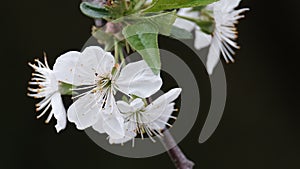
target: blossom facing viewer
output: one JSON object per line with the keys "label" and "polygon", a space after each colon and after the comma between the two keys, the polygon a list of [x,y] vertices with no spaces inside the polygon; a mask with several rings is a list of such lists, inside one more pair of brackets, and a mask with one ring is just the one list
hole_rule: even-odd
{"label": "blossom facing viewer", "polygon": [[133,95],[143,98],[149,97],[160,89],[162,81],[159,75],[155,75],[144,60],[127,64],[124,68],[116,63],[114,58],[109,52],[105,52],[102,48],[95,46],[86,47],[83,53],[74,51],[68,52],[59,57],[56,62],[56,69],[60,72],[58,79],[63,82],[77,86],[76,91],[84,91],[84,92],[74,97],[78,99],[68,108],[67,115],[69,121],[75,123],[76,127],[81,130],[91,127],[100,133],[107,133],[111,139],[116,139],[123,138],[125,134],[124,129],[124,120],[116,104],[114,96],[118,90],[119,91],[129,96]]}

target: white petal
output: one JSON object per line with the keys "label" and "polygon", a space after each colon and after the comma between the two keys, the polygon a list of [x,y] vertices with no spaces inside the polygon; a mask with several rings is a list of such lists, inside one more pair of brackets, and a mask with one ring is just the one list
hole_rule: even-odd
{"label": "white petal", "polygon": [[110,137],[110,138],[117,139],[124,137],[125,133],[124,128],[124,120],[121,114],[118,109],[114,98],[112,94],[113,93],[110,93],[107,98],[106,102],[102,116],[103,116],[103,128],[105,131]]}
{"label": "white petal", "polygon": [[111,53],[109,52],[104,51],[101,47],[95,46],[91,46],[86,48],[85,49],[82,53],[83,56],[81,58],[80,57],[79,64],[84,64],[84,66],[88,66],[88,69],[93,69],[94,72],[95,70],[97,74],[102,75],[110,74],[115,64],[115,60]]}
{"label": "white petal", "polygon": [[92,127],[94,130],[100,133],[105,133],[105,131],[103,127],[104,121],[103,122],[103,118],[100,112],[99,114],[99,119],[98,120]]}
{"label": "white petal", "polygon": [[225,12],[230,12],[231,11],[235,9],[233,8],[236,8],[239,4],[241,0],[220,0],[222,1],[224,6],[222,6],[223,10],[227,11]]}
{"label": "white petal", "polygon": [[207,57],[207,61],[206,65],[208,74],[211,75],[213,72],[213,70],[219,61],[220,53],[220,49],[218,45],[218,43],[219,43],[217,38],[215,36],[212,40],[212,43],[209,49],[209,52]]}
{"label": "white petal", "polygon": [[124,137],[125,136],[124,125],[124,119],[120,116],[122,115],[118,116],[111,114],[108,115],[104,115],[103,126],[103,128],[108,135],[113,139],[119,139]]}
{"label": "white petal", "polygon": [[196,26],[196,24],[192,22],[181,18],[177,18],[174,23],[173,25],[177,27],[185,30],[191,32]]}
{"label": "white petal", "polygon": [[196,11],[192,11],[191,12],[192,8],[182,8],[176,13],[179,15],[188,17],[192,18],[196,18],[199,17],[199,13]]}
{"label": "white petal", "polygon": [[159,90],[162,84],[162,80],[159,75],[155,75],[147,64],[143,59],[142,61],[134,62],[135,63],[130,63],[124,67],[121,71],[120,75],[116,82],[116,84],[120,91],[124,93],[129,95],[131,94],[144,98],[151,96]]}
{"label": "white petal", "polygon": [[133,109],[132,113],[133,112],[137,111],[143,108],[145,104],[144,103],[142,100],[143,99],[138,98],[136,99],[134,99],[130,104],[130,105]]}
{"label": "white petal", "polygon": [[[173,107],[169,106],[171,102],[175,100],[180,94],[182,90],[181,88],[176,88],[174,89],[173,89],[164,94],[151,103],[145,108],[145,112],[143,112],[145,115],[143,121],[147,121],[148,123],[157,121],[157,120],[162,118],[163,117],[170,114],[170,110],[172,114],[173,110]],[[163,114],[166,113],[168,114]],[[171,105],[173,105],[172,103]]]}
{"label": "white petal", "polygon": [[195,48],[199,50],[203,48],[208,46],[211,42],[212,36],[203,32],[202,32],[199,28],[195,30],[195,42],[194,44]]}
{"label": "white petal", "polygon": [[71,51],[64,54],[57,58],[55,63],[53,67],[53,71],[55,75],[57,80],[67,83],[72,84],[74,80],[73,81],[74,76],[75,68],[79,58],[81,54],[80,52],[72,51]]}
{"label": "white petal", "polygon": [[52,96],[51,100],[51,104],[53,113],[55,118],[56,118],[57,122],[57,125],[56,123],[55,127],[57,131],[58,132],[65,128],[66,126],[67,121],[66,118],[66,111],[63,104],[62,99],[59,93],[56,93]]}
{"label": "white petal", "polygon": [[107,114],[106,115],[108,114],[119,115],[120,113],[117,107],[115,99],[113,94],[112,91],[108,91],[107,96],[106,102],[103,111],[104,109],[103,114]]}
{"label": "white petal", "polygon": [[152,121],[153,122],[149,124],[152,129],[161,130],[165,128],[166,124],[168,121],[170,117],[174,110],[174,103],[170,103],[172,104],[169,104],[164,108],[162,112],[157,112],[162,110],[156,109],[152,110],[151,114],[160,114],[160,116],[156,119]]}
{"label": "white petal", "polygon": [[132,131],[128,131],[126,132],[124,137],[119,139],[115,139],[110,137],[109,139],[109,143],[112,144],[121,144],[126,142],[134,138],[135,136],[136,138],[136,133]]}
{"label": "white petal", "polygon": [[127,102],[123,101],[117,101],[117,106],[122,113],[127,113],[132,111],[132,108],[131,107]]}
{"label": "white petal", "polygon": [[99,114],[101,110],[101,106],[96,102],[98,101],[94,94],[88,94],[82,97],[81,97],[72,104],[69,108],[67,113],[68,119],[71,122],[75,123],[77,129],[82,130],[95,124],[99,119]]}
{"label": "white petal", "polygon": [[167,123],[170,117],[174,110],[174,107],[175,103],[172,103],[168,104],[165,110],[162,114],[162,116],[160,116],[160,123],[165,122],[162,126],[159,125],[161,129],[165,127],[165,123]]}
{"label": "white petal", "polygon": [[136,133],[135,131],[137,127],[136,122],[134,121],[127,121],[129,122],[125,122],[124,127],[125,134],[124,137],[117,139],[109,137],[111,138],[109,140],[110,144],[121,144],[126,142],[134,138],[135,136],[136,138]]}
{"label": "white petal", "polygon": [[162,103],[164,104],[158,104],[160,105],[153,104],[153,106],[149,107],[143,112],[142,111],[143,116],[139,117],[138,122],[149,124],[154,122],[158,120],[162,115],[163,113],[166,109],[168,104],[166,103]]}
{"label": "white petal", "polygon": [[143,103],[142,99],[138,98],[136,99],[135,99],[129,104],[123,101],[117,101],[117,106],[122,113],[128,113],[135,112],[143,108],[144,106],[144,101]]}
{"label": "white petal", "polygon": [[[114,65],[114,59],[112,55],[108,52],[106,52],[101,48],[97,46],[92,46],[85,48],[85,49],[82,53],[76,54],[78,58],[77,62],[75,66],[74,70],[72,70],[73,74],[72,75],[72,81],[68,82],[77,86],[84,85],[90,85],[95,84],[95,79],[96,75],[106,76],[110,76],[110,74]],[[65,63],[61,65],[74,65],[73,60],[69,59],[65,59],[64,61],[69,63]],[[71,54],[67,53],[67,58],[70,58],[72,53],[72,56],[76,55],[73,51]],[[66,71],[68,71],[65,73],[70,73],[70,68],[68,67]],[[62,70],[64,70],[63,67]]]}
{"label": "white petal", "polygon": [[173,101],[179,96],[182,90],[181,88],[176,88],[172,89],[166,93],[157,98],[156,100],[149,104],[146,108],[147,109],[151,109],[153,105],[154,106],[161,105],[165,105],[172,102]]}
{"label": "white petal", "polygon": [[210,4],[205,7],[206,10],[213,11],[214,9],[214,5],[215,7],[216,3],[220,2],[218,1],[216,2],[214,2]]}
{"label": "white petal", "polygon": [[[196,27],[196,24],[192,22],[181,18],[177,18],[174,23],[174,26],[176,26],[180,28],[184,29],[190,32]],[[183,16],[193,18],[197,18],[199,17],[199,13],[197,12],[191,12],[191,9],[193,8],[183,8],[179,10],[177,14]]]}

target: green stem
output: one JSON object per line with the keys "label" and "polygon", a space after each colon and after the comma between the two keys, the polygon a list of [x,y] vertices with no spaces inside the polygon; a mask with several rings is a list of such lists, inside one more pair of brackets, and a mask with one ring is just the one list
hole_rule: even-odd
{"label": "green stem", "polygon": [[114,40],[114,48],[115,62],[118,63],[119,61],[119,52],[118,41],[116,40]]}
{"label": "green stem", "polygon": [[184,16],[180,15],[177,15],[177,17],[187,20],[191,21],[192,22],[196,22],[194,23],[198,22],[198,20],[194,18]]}
{"label": "green stem", "polygon": [[130,50],[130,47],[126,39],[125,41],[125,46],[127,54],[129,54]]}
{"label": "green stem", "polygon": [[120,58],[122,64],[126,64],[125,61],[125,59],[123,51],[123,47],[121,46],[119,46],[119,50]]}
{"label": "green stem", "polygon": [[177,15],[177,17],[193,22],[199,26],[201,28],[202,32],[203,32],[210,35],[211,34],[213,33],[214,29],[214,23],[213,19],[208,20],[204,20],[193,18],[188,17],[179,15]]}

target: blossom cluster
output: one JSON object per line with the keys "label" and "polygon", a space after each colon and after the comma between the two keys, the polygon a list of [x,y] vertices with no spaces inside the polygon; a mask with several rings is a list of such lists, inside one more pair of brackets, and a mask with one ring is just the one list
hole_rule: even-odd
{"label": "blossom cluster", "polygon": [[[206,66],[208,74],[212,74],[215,67],[219,62],[221,53],[226,62],[234,62],[235,49],[240,48],[235,41],[237,37],[236,25],[239,19],[245,17],[241,14],[250,9],[246,8],[235,10],[242,0],[221,0],[209,3],[191,2],[187,1],[166,5],[167,1],[146,1],[124,0],[120,1],[96,4],[85,2],[81,3],[81,9],[84,14],[99,21],[99,18],[105,24],[94,28],[92,33],[99,43],[105,46],[105,50],[97,46],[86,47],[83,52],[71,51],[59,56],[51,70],[45,57],[44,63],[38,60],[29,64],[35,71],[29,84],[28,95],[42,100],[36,104],[36,110],[41,112],[37,119],[43,116],[51,109],[46,120],[46,124],[54,117],[58,123],[54,126],[58,132],[66,128],[67,121],[75,124],[78,130],[83,130],[90,127],[102,134],[107,133],[110,143],[122,144],[135,138],[138,134],[143,138],[144,134],[154,141],[153,136],[159,137],[163,136],[162,131],[169,126],[168,120],[177,118],[171,115],[175,109],[174,100],[181,94],[181,88],[175,88],[162,95],[149,104],[147,99],[157,92],[162,87],[162,80],[159,73],[161,65],[158,41],[158,34],[177,36],[190,35],[194,30],[195,38],[194,47],[199,50],[209,46]],[[142,55],[143,60],[126,64],[124,61],[123,48],[128,52],[135,51]],[[72,94],[74,102],[66,111],[61,95]],[[126,99],[122,100],[115,100],[118,92],[123,93]],[[121,17],[129,14],[134,14],[132,18],[127,20]],[[114,50],[115,57],[111,54],[108,50]],[[181,8],[176,12],[167,10]],[[121,63],[118,63],[118,55],[120,55]],[[196,6],[201,4],[205,6]]]}
{"label": "blossom cluster", "polygon": [[[28,63],[35,71],[29,85],[29,96],[42,99],[36,106],[38,111],[43,110],[38,118],[42,117],[52,106],[52,109],[46,121],[47,123],[54,116],[57,121],[55,128],[58,132],[65,128],[68,121],[74,123],[79,130],[83,130],[89,127],[100,133],[107,133],[110,143],[122,144],[135,138],[138,133],[143,137],[145,133],[154,141],[153,136],[162,137],[162,130],[171,125],[167,122],[171,118],[177,118],[172,116],[172,112],[175,110],[173,101],[180,95],[182,89],[176,88],[171,90],[161,96],[151,103],[147,103],[146,99],[158,91],[162,85],[162,80],[159,74],[155,75],[144,60],[131,63],[124,66],[124,63],[118,64],[110,52],[104,51],[101,47],[95,46],[86,47],[83,52],[70,51],[62,55],[57,58],[52,71],[50,68],[45,57],[45,64],[36,59],[36,64]],[[65,91],[64,86],[72,86],[69,90],[72,91],[74,102],[66,111],[61,96]],[[129,100],[122,100],[116,101],[115,96],[118,91],[130,98]]]}

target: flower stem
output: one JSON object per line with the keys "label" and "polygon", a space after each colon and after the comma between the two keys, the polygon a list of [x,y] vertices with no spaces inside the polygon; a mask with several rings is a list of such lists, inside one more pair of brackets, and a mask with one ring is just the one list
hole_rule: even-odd
{"label": "flower stem", "polygon": [[167,151],[172,161],[177,169],[192,169],[194,165],[194,162],[193,162],[188,159],[187,158],[181,150],[175,141],[173,137],[169,131],[170,130],[166,130],[163,132],[164,136],[160,139],[162,143]]}

